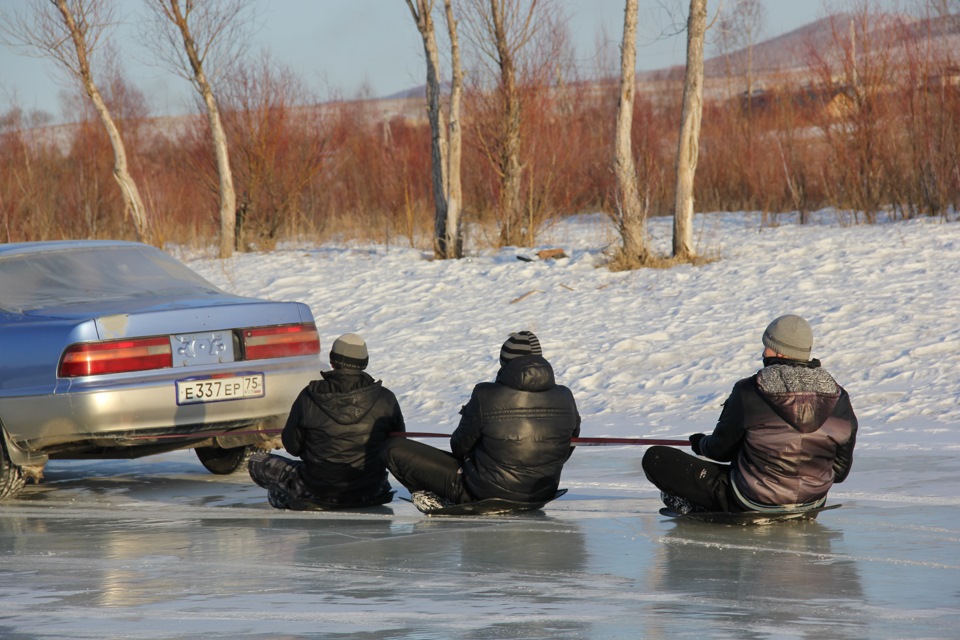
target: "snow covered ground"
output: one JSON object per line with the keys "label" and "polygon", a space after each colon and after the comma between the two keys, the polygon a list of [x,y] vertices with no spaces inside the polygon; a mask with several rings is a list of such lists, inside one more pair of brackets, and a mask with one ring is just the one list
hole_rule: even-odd
{"label": "snow covered ground", "polygon": [[[584,418],[584,433],[593,436],[680,436],[711,429],[732,383],[760,368],[761,333],[771,319],[790,312],[809,319],[815,334],[814,354],[850,393],[862,426],[858,450],[934,450],[960,452],[960,440],[952,426],[960,422],[960,318],[960,224],[926,220],[870,226],[838,226],[830,214],[823,214],[824,224],[803,227],[791,224],[761,229],[759,218],[748,214],[700,215],[697,222],[698,252],[719,258],[706,266],[613,273],[602,267],[602,250],[616,238],[601,216],[587,216],[551,228],[544,246],[565,248],[569,260],[519,262],[536,251],[510,248],[457,261],[431,261],[419,251],[394,247],[322,247],[238,256],[230,261],[190,260],[191,266],[220,286],[241,294],[305,301],[312,307],[326,349],[339,334],[354,331],[366,337],[372,358],[369,371],[397,393],[409,424],[418,431],[453,428],[474,383],[494,376],[500,345],[511,330],[534,330],[561,382],[572,388]],[[653,219],[650,225],[655,246],[665,248],[670,240],[670,219]]]}
{"label": "snow covered ground", "polygon": [[[326,351],[337,335],[355,330],[369,341],[370,371],[397,394],[410,430],[451,432],[474,383],[494,376],[499,346],[511,330],[535,331],[561,382],[572,388],[583,417],[583,436],[680,438],[711,429],[732,383],[760,368],[761,331],[774,316],[796,312],[812,321],[815,355],[850,393],[861,424],[852,476],[830,494],[845,506],[812,523],[748,529],[669,522],[658,515],[657,493],[640,471],[641,446],[579,447],[563,472],[569,494],[540,513],[483,519],[423,517],[402,500],[368,512],[317,514],[280,513],[266,505],[262,491],[243,477],[211,477],[187,451],[135,461],[50,463],[45,482],[0,507],[0,638],[585,638],[690,637],[741,638],[956,638],[960,623],[960,435],[960,223],[927,220],[845,227],[827,212],[816,225],[765,227],[750,213],[697,216],[698,251],[717,259],[705,265],[612,274],[603,267],[603,248],[617,240],[602,218],[585,215],[550,228],[542,247],[564,247],[569,259],[521,262],[535,250],[485,251],[459,261],[434,261],[415,249],[375,246],[293,247],[221,261],[183,254],[189,265],[223,288],[242,294],[303,301],[312,306]],[[669,245],[670,220],[651,220],[652,241],[663,250]]]}

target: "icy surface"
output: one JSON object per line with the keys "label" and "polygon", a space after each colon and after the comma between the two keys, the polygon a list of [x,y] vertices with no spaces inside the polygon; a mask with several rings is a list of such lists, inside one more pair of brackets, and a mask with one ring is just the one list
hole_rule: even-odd
{"label": "icy surface", "polygon": [[[698,217],[699,251],[719,258],[704,266],[616,274],[601,268],[603,247],[616,240],[598,217],[585,217],[552,228],[542,247],[562,246],[571,258],[548,262],[516,260],[535,251],[506,249],[454,261],[432,261],[417,251],[395,246],[288,247],[268,254],[246,254],[224,262],[187,255],[188,264],[229,292],[307,302],[315,313],[326,349],[341,332],[359,331],[370,344],[370,372],[398,394],[410,430],[450,432],[473,384],[495,374],[498,347],[510,330],[536,331],[560,381],[573,389],[584,419],[583,436],[680,438],[711,429],[732,383],[759,368],[760,334],[768,321],[784,312],[805,315],[814,326],[815,355],[849,392],[862,425],[852,475],[830,493],[843,506],[810,523],[746,528],[677,522],[659,516],[657,493],[640,471],[641,446],[579,447],[563,472],[568,494],[539,513],[481,518],[426,518],[400,499],[382,508],[344,513],[295,513],[274,511],[247,477],[208,475],[189,451],[131,461],[51,461],[43,483],[0,505],[0,638],[657,638],[955,638],[960,627],[960,399],[960,277],[960,224],[927,220],[862,227],[839,226],[828,213],[818,225],[760,228],[758,218],[739,214]],[[651,231],[659,247],[669,242],[669,220],[652,220]]]}

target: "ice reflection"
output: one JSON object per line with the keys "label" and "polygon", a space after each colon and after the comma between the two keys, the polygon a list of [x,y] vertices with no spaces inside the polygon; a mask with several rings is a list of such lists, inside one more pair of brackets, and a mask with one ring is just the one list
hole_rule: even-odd
{"label": "ice reflection", "polygon": [[442,627],[445,623],[495,637],[551,638],[584,636],[590,624],[569,615],[586,563],[585,537],[578,526],[532,515],[521,519],[478,518],[394,520],[316,521],[305,527],[303,522],[278,520],[270,522],[269,535],[287,563],[295,559],[300,571],[290,573],[287,587],[291,592],[316,594],[318,611],[348,615],[366,611],[387,614],[398,626],[390,637],[412,637],[427,624]]}
{"label": "ice reflection", "polygon": [[651,575],[651,588],[659,591],[685,594],[683,601],[671,601],[658,606],[663,613],[696,617],[739,630],[738,638],[768,638],[773,633],[813,639],[862,637],[864,632],[863,589],[855,560],[834,553],[833,546],[842,540],[843,533],[815,522],[749,527],[679,522],[665,535]]}
{"label": "ice reflection", "polygon": [[34,589],[64,607],[136,606],[163,601],[169,593],[182,589],[183,580],[170,571],[155,571],[150,567],[160,565],[171,566],[189,558],[192,552],[188,532],[171,535],[162,526],[153,531],[145,521],[114,521],[105,527],[102,522],[83,520],[65,520],[22,517],[0,518],[0,547],[3,557],[18,557],[26,560],[18,565],[29,569],[30,581]]}
{"label": "ice reflection", "polygon": [[[939,510],[922,525],[916,509],[854,508],[824,523],[745,527],[674,523],[621,510],[598,513],[589,504],[527,517],[426,519],[402,504],[392,513],[295,514],[262,507],[258,496],[246,502],[257,507],[203,508],[64,501],[51,508],[20,500],[4,506],[0,518],[0,637],[73,638],[139,637],[144,639],[270,637],[518,638],[832,638],[956,637],[957,568],[952,556],[957,530],[955,513]],[[240,505],[247,492],[241,486],[229,499]]]}

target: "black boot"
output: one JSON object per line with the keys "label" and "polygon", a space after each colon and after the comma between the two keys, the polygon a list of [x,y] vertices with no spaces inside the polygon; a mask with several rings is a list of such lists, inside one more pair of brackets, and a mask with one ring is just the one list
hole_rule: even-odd
{"label": "black boot", "polygon": [[267,497],[271,506],[278,509],[287,509],[289,502],[289,495],[279,487],[274,486],[268,489]]}
{"label": "black boot", "polygon": [[688,501],[682,498],[661,492],[661,499],[668,508],[679,514],[684,515],[694,511],[703,511],[703,509],[692,504]]}

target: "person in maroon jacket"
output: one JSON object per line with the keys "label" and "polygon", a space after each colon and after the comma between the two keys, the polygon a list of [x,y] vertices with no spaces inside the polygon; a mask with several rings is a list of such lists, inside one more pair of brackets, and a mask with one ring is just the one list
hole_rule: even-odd
{"label": "person in maroon jacket", "polygon": [[762,335],[764,367],[755,374],[736,383],[710,436],[698,432],[690,437],[691,448],[698,458],[666,446],[649,447],[641,462],[647,478],[662,491],[661,498],[668,507],[680,513],[695,511],[798,511],[822,506],[832,485],[845,480],[851,468],[858,425],[848,394],[821,365],[818,359],[810,359],[813,343],[812,331],[807,321],[796,315],[783,315],[772,322]]}
{"label": "person in maroon jacket", "polygon": [[405,424],[398,402],[394,394],[364,371],[369,361],[367,346],[360,336],[350,333],[339,337],[333,344],[330,354],[331,371],[321,371],[321,379],[310,382],[301,392],[293,404],[281,437],[284,449],[299,460],[279,455],[262,453],[252,456],[248,466],[251,478],[259,485],[267,489],[269,503],[277,508],[295,508],[304,501],[318,502],[331,508],[379,505],[390,502],[393,496],[386,469],[378,454],[380,448],[389,438],[391,432],[405,432]]}

